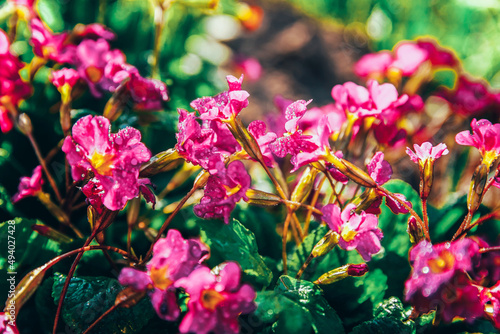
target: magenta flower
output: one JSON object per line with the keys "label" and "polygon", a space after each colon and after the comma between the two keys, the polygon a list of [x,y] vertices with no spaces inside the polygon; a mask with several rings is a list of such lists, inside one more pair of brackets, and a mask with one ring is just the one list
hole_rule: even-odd
{"label": "magenta flower", "polygon": [[80,78],[80,76],[76,70],[71,68],[64,68],[59,70],[52,72],[51,80],[53,85],[59,90],[69,90],[74,87]]}
{"label": "magenta flower", "polygon": [[19,334],[19,330],[18,330],[16,325],[15,322],[11,322],[10,318],[7,313],[8,312],[0,312],[0,333],[3,334]]}
{"label": "magenta flower", "polygon": [[42,186],[44,182],[42,178],[42,166],[36,166],[31,177],[21,177],[20,182],[18,187],[18,191],[12,198],[12,202],[15,203],[24,198],[33,196],[37,196],[38,193],[42,191]]}
{"label": "magenta flower", "polygon": [[88,39],[81,42],[76,48],[76,55],[75,64],[80,75],[87,83],[91,92],[95,97],[100,98],[102,95],[103,91],[113,91],[120,83],[114,82],[112,78],[105,76],[105,67],[114,65],[115,64],[125,64],[125,57],[121,51],[117,50],[111,50],[108,42],[104,39],[101,38],[95,41]]}
{"label": "magenta flower", "polygon": [[36,56],[46,59],[52,60],[58,63],[73,63],[75,55],[75,46],[67,44],[68,34],[67,32],[59,34],[55,34],[50,31],[39,18],[33,18],[30,22],[31,30],[32,32],[30,41],[33,46],[33,51]]}
{"label": "magenta flower", "polygon": [[14,125],[12,118],[9,113],[4,107],[0,106],[0,130],[4,133],[11,131]]}
{"label": "magenta flower", "polygon": [[199,204],[195,205],[194,209],[194,213],[198,216],[205,219],[223,219],[227,225],[229,222],[230,215],[236,204],[240,199],[247,200],[246,192],[252,183],[250,177],[241,161],[233,161],[226,168],[223,162],[219,161],[215,165],[215,169],[219,172],[215,175],[210,176],[204,189],[204,195]]}
{"label": "magenta flower", "polygon": [[175,147],[178,153],[187,161],[195,165],[199,165],[213,173],[218,172],[209,167],[209,161],[224,161],[224,158],[242,149],[225,124],[215,121],[203,120],[201,126],[198,121],[195,113],[190,113],[183,109],[179,109],[178,133],[176,134],[177,142]]}
{"label": "magenta flower", "polygon": [[106,27],[104,25],[96,23],[86,25],[80,24],[76,25],[73,30],[73,37],[76,37],[77,41],[78,42],[84,39],[91,39],[96,40],[102,38],[109,41],[115,39],[116,35]]}
{"label": "magenta flower", "polygon": [[248,131],[253,135],[257,142],[259,146],[264,159],[265,164],[269,167],[274,167],[274,158],[271,151],[270,144],[276,140],[277,136],[274,132],[266,132],[266,125],[263,121],[257,120],[250,123],[248,127]]}
{"label": "magenta flower", "polygon": [[418,45],[413,42],[403,42],[398,44],[394,51],[395,57],[389,68],[394,68],[399,70],[403,76],[410,76],[415,73],[422,64],[429,59],[429,53]]}
{"label": "magenta flower", "polygon": [[380,241],[383,236],[382,232],[378,227],[378,219],[375,215],[364,212],[360,214],[355,213],[356,206],[352,204],[347,205],[341,213],[341,208],[334,204],[328,204],[322,208],[323,215],[323,219],[333,231],[340,235],[339,242],[339,246],[347,251],[356,249],[365,261],[370,261],[372,256],[380,251],[381,247]]}
{"label": "magenta flower", "polygon": [[406,153],[409,155],[411,160],[416,163],[423,167],[428,160],[432,162],[444,155],[447,155],[449,152],[445,143],[441,143],[433,147],[433,145],[429,142],[425,142],[420,146],[414,143],[414,147],[415,153],[409,148],[406,149]]}
{"label": "magenta flower", "polygon": [[[18,73],[25,65],[15,56],[9,51],[10,43],[6,33],[0,29],[0,107],[4,104],[12,104],[16,106],[22,100],[28,97],[31,93],[31,86],[23,81]],[[8,123],[7,123],[2,127],[6,129],[9,128]],[[3,119],[7,119],[7,115],[3,115]]]}
{"label": "magenta flower", "polygon": [[141,76],[137,70],[130,73],[130,81],[126,83],[129,90],[136,109],[143,110],[159,110],[163,108],[162,103],[168,100],[168,95],[166,85],[159,80],[153,79],[148,79]]}
{"label": "magenta flower", "polygon": [[456,142],[461,145],[477,147],[476,148],[480,151],[484,164],[491,165],[500,155],[500,123],[493,124],[489,121],[485,119],[478,120],[474,119],[471,122],[472,134],[468,131],[463,131],[457,134],[455,138]]}
{"label": "magenta flower", "polygon": [[357,76],[362,77],[384,77],[387,69],[393,61],[392,54],[388,51],[380,51],[382,52],[367,54],[362,56],[354,66],[354,72]]}
{"label": "magenta flower", "polygon": [[484,307],[484,313],[488,319],[492,320],[491,321],[497,329],[500,329],[500,282],[497,282],[493,287],[489,288],[483,288],[480,295],[481,302]]}
{"label": "magenta flower", "polygon": [[384,158],[384,153],[380,152],[375,152],[375,154],[370,161],[367,166],[367,170],[371,177],[377,184],[382,185],[389,181],[393,173],[392,167]]}
{"label": "magenta flower", "polygon": [[141,133],[136,129],[129,127],[121,130],[115,134],[110,134],[110,124],[108,119],[100,116],[94,117],[90,115],[78,120],[73,127],[71,136],[66,137],[62,149],[65,153],[72,170],[72,176],[75,181],[90,180],[82,189],[91,201],[101,201],[104,206],[111,210],[122,210],[128,200],[139,196],[140,184],[138,180],[141,164],[149,160],[152,154],[141,141]]}
{"label": "magenta flower", "polygon": [[243,79],[243,75],[238,79],[232,76],[227,76],[226,79],[228,83],[229,90],[221,93],[213,97],[205,97],[197,99],[191,102],[191,107],[199,112],[200,118],[204,120],[210,120],[229,121],[237,116],[241,111],[243,109],[248,106],[248,99],[249,95],[248,92],[241,89]]}
{"label": "magenta flower", "polygon": [[462,74],[458,79],[454,89],[452,90],[444,89],[439,91],[437,95],[442,97],[450,103],[452,110],[460,114],[467,116],[481,113],[498,106],[497,96],[494,93],[490,92],[490,88],[487,82],[482,80],[474,80]]}
{"label": "magenta flower", "polygon": [[234,63],[236,70],[243,74],[247,79],[253,82],[258,81],[262,74],[262,66],[256,58],[241,56],[236,56],[234,59]]}
{"label": "magenta flower", "polygon": [[147,291],[153,306],[159,317],[164,320],[172,321],[177,319],[180,313],[179,305],[177,305],[176,288],[175,283],[180,279],[187,276],[200,265],[208,256],[208,248],[200,241],[193,239],[184,239],[178,230],[169,230],[166,237],[158,240],[153,249],[153,257],[146,266],[147,270],[146,272],[131,268],[123,268],[118,279],[120,283],[125,286],[131,286],[138,291]]}
{"label": "magenta flower", "polygon": [[197,269],[191,273],[188,277],[180,279],[175,285],[182,286],[190,296],[188,304],[188,312],[184,317],[179,327],[181,333],[190,333],[205,334],[211,332],[218,334],[229,333],[239,333],[238,315],[243,314],[247,314],[253,312],[256,307],[254,300],[256,296],[255,292],[249,284],[240,284],[241,271],[237,263],[231,262],[227,262],[216,276],[208,268],[202,267]]}
{"label": "magenta flower", "polygon": [[410,253],[410,259],[413,269],[409,279],[405,282],[405,292],[406,300],[412,303],[416,307],[419,312],[428,312],[436,307],[436,302],[441,302],[448,303],[445,299],[447,292],[446,287],[455,286],[457,282],[462,280],[456,276],[461,273],[472,271],[479,263],[479,245],[470,239],[461,239],[461,240],[433,245],[429,242],[425,240],[422,241],[413,248]]}

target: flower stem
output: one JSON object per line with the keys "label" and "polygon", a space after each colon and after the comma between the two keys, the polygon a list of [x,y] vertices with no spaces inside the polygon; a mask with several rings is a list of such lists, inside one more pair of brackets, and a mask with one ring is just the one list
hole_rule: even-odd
{"label": "flower stem", "polygon": [[303,273],[308,266],[311,262],[314,257],[312,254],[310,254],[300,269],[297,273],[296,275],[296,279],[300,279]]}
{"label": "flower stem", "polygon": [[313,210],[311,209],[315,207],[315,206],[318,200],[320,192],[324,182],[326,179],[326,177],[323,177],[321,181],[320,180],[318,186],[313,195],[313,197],[309,206],[310,207],[306,215],[304,227],[304,233],[305,237],[308,234],[309,226]]}
{"label": "flower stem", "polygon": [[423,219],[424,222],[425,232],[426,230],[428,235],[429,233],[429,219],[427,209],[427,199],[425,198],[423,198],[421,199],[422,203]]}
{"label": "flower stem", "polygon": [[26,135],[30,141],[34,149],[36,155],[43,169],[50,184],[53,189],[59,203],[63,202],[62,201],[62,198],[59,191],[58,187],[48,169],[44,159],[43,158],[39,149],[38,145],[36,141],[31,133],[26,134]]}
{"label": "flower stem", "polygon": [[288,210],[286,218],[284,224],[282,238],[282,252],[283,270],[285,276],[287,273],[287,253],[286,249],[288,230],[289,225],[292,215],[292,211]]}

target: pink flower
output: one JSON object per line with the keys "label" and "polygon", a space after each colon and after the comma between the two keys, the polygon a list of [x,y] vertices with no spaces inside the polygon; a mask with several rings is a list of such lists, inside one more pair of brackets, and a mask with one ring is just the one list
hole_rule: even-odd
{"label": "pink flower", "polygon": [[229,333],[239,333],[238,315],[243,314],[248,314],[255,310],[256,306],[254,300],[256,296],[255,292],[251,286],[247,284],[240,285],[241,271],[237,263],[231,262],[227,262],[217,275],[214,275],[209,268],[202,267],[192,272],[188,277],[180,279],[176,284],[183,287],[190,296],[188,304],[188,310],[179,327],[181,333],[189,333],[205,334],[211,332],[218,334]]}
{"label": "pink flower", "polygon": [[250,123],[248,127],[248,131],[253,135],[257,142],[260,148],[262,154],[264,158],[264,161],[268,167],[273,167],[274,163],[274,159],[270,148],[270,144],[277,138],[276,134],[272,132],[266,132],[266,125],[263,121],[257,120]]}
{"label": "pink flower", "polygon": [[378,253],[381,248],[380,240],[383,236],[382,232],[378,227],[378,219],[375,215],[364,212],[360,214],[355,213],[356,206],[352,204],[347,205],[342,212],[340,208],[334,204],[329,204],[322,208],[323,215],[323,219],[333,231],[340,235],[339,244],[341,248],[349,251],[356,249],[366,262],[371,260],[372,255]]}
{"label": "pink flower", "polygon": [[433,163],[437,159],[444,155],[447,155],[449,152],[445,143],[441,143],[433,147],[430,142],[425,142],[420,146],[414,143],[414,147],[415,153],[409,148],[407,146],[406,152],[410,157],[411,160],[416,163],[422,165],[422,169],[427,161]]}
{"label": "pink flower", "polygon": [[0,106],[0,130],[4,133],[11,131],[14,125],[12,118],[9,113],[4,107]]}
{"label": "pink flower", "polygon": [[96,40],[100,38],[110,41],[115,39],[116,35],[106,27],[104,25],[96,23],[86,25],[80,24],[76,25],[73,30],[73,37],[77,37],[77,43],[84,39],[91,39]]}
{"label": "pink flower", "polygon": [[42,191],[42,186],[44,182],[42,178],[42,166],[37,166],[33,171],[32,177],[21,177],[20,182],[18,188],[18,192],[12,197],[12,202],[15,203],[24,198],[28,197],[35,196]]}
{"label": "pink flower", "polygon": [[226,168],[223,162],[219,161],[215,164],[218,173],[210,176],[204,189],[204,195],[199,204],[195,205],[194,209],[194,213],[198,216],[205,219],[223,219],[227,225],[229,222],[230,215],[236,204],[241,199],[247,200],[246,192],[252,183],[250,177],[241,161],[233,161]]}
{"label": "pink flower", "polygon": [[489,288],[483,288],[480,295],[481,302],[484,307],[484,312],[486,317],[491,320],[491,321],[497,329],[500,329],[500,282],[497,282],[493,287]]}
{"label": "pink flower", "polygon": [[[8,315],[8,311],[4,312],[0,312],[0,333],[3,334],[19,334],[19,331],[14,321],[11,321],[10,317]],[[8,306],[6,306],[6,309],[8,309]]]}
{"label": "pink flower", "polygon": [[228,84],[229,90],[212,97],[205,97],[197,99],[191,102],[191,107],[199,112],[201,120],[210,120],[229,121],[238,115],[241,111],[243,109],[248,106],[248,99],[249,95],[247,91],[241,90],[243,75],[238,79],[232,76],[228,76],[226,77]]}
{"label": "pink flower", "polygon": [[219,161],[223,161],[226,157],[236,152],[241,150],[241,148],[225,124],[223,124],[217,121],[203,120],[201,126],[195,114],[182,109],[178,109],[179,117],[176,149],[179,154],[185,159],[195,165],[199,165],[210,171],[209,163],[210,159]]}
{"label": "pink flower", "polygon": [[455,67],[459,64],[458,60],[452,51],[452,50],[440,47],[438,43],[431,39],[423,39],[421,38],[416,41],[419,47],[424,50],[428,52],[428,58],[434,67]]}
{"label": "pink flower", "polygon": [[147,272],[140,271],[132,268],[123,268],[118,279],[120,283],[125,286],[131,286],[138,291],[148,291],[149,296],[156,312],[161,319],[172,321],[177,319],[180,313],[179,305],[177,305],[176,288],[175,283],[180,279],[187,276],[200,265],[208,256],[209,250],[204,244],[197,240],[193,239],[184,239],[178,230],[169,230],[166,237],[158,240],[153,249],[153,256],[146,266]]}
{"label": "pink flower", "polygon": [[65,68],[55,71],[52,72],[51,79],[52,82],[56,88],[61,89],[67,84],[68,88],[73,88],[80,78],[80,77],[78,73],[75,69],[68,68]]}
{"label": "pink flower", "polygon": [[[467,297],[470,292],[469,283],[463,283],[461,274],[473,270],[479,263],[479,245],[470,239],[463,239],[453,242],[434,245],[425,240],[422,241],[413,248],[410,253],[410,259],[413,269],[411,274],[405,285],[405,292],[406,300],[412,303],[416,307],[418,312],[428,312],[441,303],[449,306],[455,300],[449,300],[449,292],[458,289],[464,289],[465,297],[472,299]],[[453,316],[447,312],[447,321],[450,321]],[[474,312],[468,319],[476,317]]]}
{"label": "pink flower", "polygon": [[153,79],[148,79],[141,76],[137,71],[135,71],[130,74],[130,81],[127,82],[127,87],[129,90],[136,109],[143,110],[159,110],[163,108],[163,102],[168,100],[167,88],[165,84],[159,80]]}
{"label": "pink flower", "polygon": [[488,164],[492,164],[500,154],[500,123],[494,124],[485,119],[478,120],[474,119],[471,122],[472,134],[468,131],[463,131],[457,134],[455,138],[456,142],[461,145],[476,147],[480,152],[483,159],[483,163]]}
{"label": "pink flower", "polygon": [[462,74],[458,79],[454,89],[452,90],[444,89],[438,92],[438,96],[441,96],[449,102],[453,111],[466,116],[482,113],[490,109],[498,106],[498,102],[494,93],[490,92],[490,88],[487,82],[482,80],[474,80]]}
{"label": "pink flower", "polygon": [[429,59],[429,53],[424,49],[419,46],[413,42],[402,42],[396,46],[394,51],[395,59],[388,68],[395,68],[401,71],[402,76],[409,76],[415,73],[422,64]]}
{"label": "pink flower", "polygon": [[[10,45],[7,35],[4,31],[0,29],[0,108],[3,104],[10,103],[16,106],[22,100],[28,97],[31,93],[31,86],[23,81],[20,77],[19,72],[25,65],[15,56],[9,51]],[[7,129],[10,127],[6,120],[3,128]],[[7,119],[7,115],[2,112],[4,119]]]}
{"label": "pink flower", "polygon": [[[151,153],[141,141],[141,133],[136,129],[129,127],[121,130],[115,134],[110,134],[110,124],[108,119],[100,116],[94,117],[90,115],[78,120],[73,127],[71,136],[66,137],[62,149],[65,153],[72,170],[72,176],[75,181],[90,179],[83,189],[87,196],[93,201],[101,201],[104,206],[111,210],[121,210],[125,205],[127,201],[138,196],[140,184],[138,180],[139,170],[142,164],[150,159]],[[94,195],[89,197],[88,193]]]}
{"label": "pink flower", "polygon": [[95,41],[87,39],[83,41],[77,46],[75,64],[80,75],[87,83],[91,92],[95,97],[100,98],[102,95],[103,91],[113,91],[121,82],[114,82],[112,78],[105,76],[105,67],[114,65],[115,64],[125,64],[125,57],[121,51],[117,50],[111,50],[108,42],[104,39],[101,38]]}
{"label": "pink flower", "polygon": [[243,75],[251,81],[258,81],[262,74],[262,66],[256,58],[240,56],[235,56],[234,62],[236,69],[240,71]]}
{"label": "pink flower", "polygon": [[354,66],[354,72],[357,76],[361,77],[380,76],[384,77],[387,69],[393,61],[391,52],[387,51],[380,51],[382,52],[367,54],[362,56]]}
{"label": "pink flower", "polygon": [[380,152],[375,152],[375,154],[370,161],[367,166],[367,170],[371,177],[377,184],[382,185],[386,183],[391,177],[393,173],[391,165],[384,159],[384,153]]}
{"label": "pink flower", "polygon": [[58,63],[73,63],[75,54],[75,46],[67,44],[68,33],[66,32],[59,34],[55,34],[50,31],[39,18],[33,18],[30,22],[32,33],[30,41],[33,46],[33,51],[36,56],[46,59],[52,60]]}

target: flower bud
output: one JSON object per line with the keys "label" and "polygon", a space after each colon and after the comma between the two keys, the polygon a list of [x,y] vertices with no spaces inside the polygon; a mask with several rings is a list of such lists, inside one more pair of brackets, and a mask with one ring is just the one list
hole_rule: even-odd
{"label": "flower bud", "polygon": [[468,196],[467,200],[468,208],[469,212],[473,213],[477,210],[482,201],[484,193],[485,186],[488,180],[489,166],[485,164],[480,164],[475,170],[471,182]]}
{"label": "flower bud", "polygon": [[356,198],[353,202],[356,206],[355,212],[360,215],[362,211],[366,211],[367,209],[371,207],[372,204],[380,198],[380,196],[376,189],[372,188],[368,188],[370,189],[365,189],[365,190],[361,195],[360,197]]}
{"label": "flower bud", "polygon": [[309,195],[314,185],[314,181],[316,177],[319,172],[319,170],[315,168],[308,167],[303,173],[299,181],[295,187],[291,196],[291,200],[295,202],[301,202],[306,199]]}
{"label": "flower bud", "polygon": [[143,178],[150,177],[157,174],[171,170],[175,168],[181,164],[183,160],[176,150],[172,149],[167,150],[159,153],[152,157],[149,161],[144,163],[141,167],[140,172],[140,177]]}
{"label": "flower bud", "polygon": [[281,197],[278,196],[270,193],[268,193],[254,189],[248,189],[245,194],[248,198],[248,203],[256,205],[269,206],[275,206],[281,203],[282,201]]}
{"label": "flower bud", "polygon": [[326,233],[326,234],[315,246],[310,254],[314,257],[319,257],[324,255],[331,251],[337,244],[339,240],[339,234],[331,230]]}
{"label": "flower bud", "polygon": [[320,276],[314,283],[317,284],[330,284],[339,281],[348,277],[359,277],[365,275],[369,269],[367,265],[365,263],[361,264],[348,264],[338,268],[332,270]]}
{"label": "flower bud", "polygon": [[327,151],[325,157],[327,161],[331,163],[343,174],[348,177],[353,181],[359,184],[368,188],[376,188],[377,186],[376,182],[364,171],[348,161],[338,157],[330,153],[332,152]]}
{"label": "flower bud", "polygon": [[115,91],[111,98],[110,98],[106,104],[103,112],[103,116],[110,120],[112,122],[119,118],[122,113],[124,108],[131,98],[130,93],[127,87],[127,81],[129,80],[124,80],[120,85]]}
{"label": "flower bud", "polygon": [[421,176],[420,174],[420,185],[419,183],[420,197],[423,199],[427,199],[431,190],[433,179],[434,160],[432,159],[426,159],[424,162],[423,166],[419,164]]}
{"label": "flower bud", "polygon": [[128,308],[129,308],[135,305],[146,295],[147,291],[148,290],[141,291],[135,290],[132,286],[128,286],[117,294],[115,301],[115,305],[119,305],[119,307]]}
{"label": "flower bud", "polygon": [[138,218],[140,209],[140,199],[141,198],[137,197],[132,199],[128,202],[127,213],[127,223],[130,227],[130,225],[134,225]]}
{"label": "flower bud", "polygon": [[58,231],[48,226],[41,224],[35,224],[30,227],[39,234],[57,242],[62,243],[69,243],[73,242],[73,239]]}
{"label": "flower bud", "polygon": [[21,132],[26,135],[31,134],[33,129],[30,117],[27,114],[23,113],[20,116],[19,114],[18,123],[18,127]]}
{"label": "flower bud", "polygon": [[409,234],[410,240],[413,246],[417,244],[422,240],[424,239],[424,234],[422,228],[417,222],[416,218],[412,216],[411,216],[408,221],[407,233]]}

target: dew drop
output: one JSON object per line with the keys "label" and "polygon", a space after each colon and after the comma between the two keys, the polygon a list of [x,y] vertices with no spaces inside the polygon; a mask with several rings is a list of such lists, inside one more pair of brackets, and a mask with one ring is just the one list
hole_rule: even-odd
{"label": "dew drop", "polygon": [[427,267],[425,267],[422,269],[422,273],[426,274],[429,273],[430,270],[429,267],[425,266]]}

